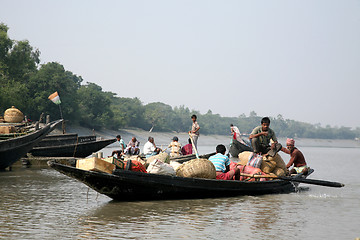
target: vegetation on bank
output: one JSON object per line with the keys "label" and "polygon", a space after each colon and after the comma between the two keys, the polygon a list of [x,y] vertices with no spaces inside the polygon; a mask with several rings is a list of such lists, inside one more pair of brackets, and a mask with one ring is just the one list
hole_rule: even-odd
{"label": "vegetation on bank", "polygon": [[[122,98],[111,92],[104,92],[100,86],[90,82],[83,83],[82,77],[64,69],[60,63],[52,62],[40,65],[40,51],[33,48],[27,40],[21,41],[12,40],[8,36],[8,27],[0,22],[0,112],[2,113],[11,106],[15,106],[31,119],[38,119],[41,113],[50,114],[53,119],[60,118],[59,107],[48,100],[48,96],[57,90],[62,101],[61,105],[64,118],[74,124],[96,129],[105,128],[116,130],[121,128],[134,127],[148,130],[153,127],[154,131],[174,131],[183,132],[188,131],[191,125],[190,115],[196,114],[201,127],[201,134],[229,134],[229,126],[232,123],[238,127],[242,133],[250,133],[252,129],[260,124],[261,117],[252,111],[247,117],[244,113],[237,117],[223,117],[218,114],[213,114],[210,109],[205,115],[184,106],[174,107],[158,102],[151,103],[144,105],[139,98]],[[336,139],[353,139],[360,136],[360,128],[353,129],[346,127],[321,127],[319,123],[315,125],[286,119],[280,115],[271,118],[271,126],[279,137],[294,137]]]}

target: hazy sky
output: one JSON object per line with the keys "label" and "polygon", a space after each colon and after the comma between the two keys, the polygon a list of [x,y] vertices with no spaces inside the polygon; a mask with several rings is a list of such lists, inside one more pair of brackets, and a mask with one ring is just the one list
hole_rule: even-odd
{"label": "hazy sky", "polygon": [[327,0],[281,1],[265,0],[261,1],[219,0],[215,1],[205,0],[122,1],[118,0],[109,1],[69,0],[54,1],[22,0],[0,0],[0,21],[8,25],[10,39],[29,40],[31,45],[40,50],[42,63],[56,61],[72,72],[83,77],[84,81],[98,84],[106,91],[116,92],[120,97],[139,97],[143,103],[161,102],[174,106],[182,105],[206,113],[209,109],[224,116],[237,116],[255,111],[258,115],[275,117],[279,114],[288,119],[333,126],[360,127],[360,1],[350,0]]}

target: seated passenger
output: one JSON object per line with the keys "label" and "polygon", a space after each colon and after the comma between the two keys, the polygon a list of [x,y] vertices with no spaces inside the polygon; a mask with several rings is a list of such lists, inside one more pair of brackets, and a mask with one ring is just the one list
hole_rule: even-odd
{"label": "seated passenger", "polygon": [[129,142],[126,149],[125,149],[124,153],[130,155],[138,155],[140,153],[140,149],[139,148],[140,142],[137,141],[136,137],[133,137]]}
{"label": "seated passenger", "polygon": [[236,167],[232,170],[230,170],[230,164],[231,162],[228,156],[225,155],[226,149],[227,148],[223,145],[221,144],[216,146],[216,154],[210,157],[209,160],[214,164],[216,171],[216,179],[227,180],[233,180],[233,177],[238,180],[240,176],[239,173],[239,168]]}
{"label": "seated passenger", "polygon": [[181,145],[178,141],[178,137],[174,136],[172,140],[174,140],[169,144],[168,149],[169,147],[171,151],[170,156],[171,157],[177,157],[181,155]]}
{"label": "seated passenger", "polygon": [[188,155],[192,154],[192,145],[190,137],[188,140],[188,144],[187,144],[183,147],[182,147],[181,151],[182,155]]}
{"label": "seated passenger", "polygon": [[[282,147],[278,142],[274,131],[269,127],[270,125],[270,120],[268,117],[264,117],[261,121],[261,126],[255,127],[249,137],[251,141],[251,142],[254,152],[262,155],[263,153],[266,157],[268,155],[272,157],[274,157],[276,153],[280,151]],[[270,147],[270,140],[274,141],[273,142]]]}
{"label": "seated passenger", "polygon": [[308,169],[307,164],[305,160],[304,156],[301,151],[297,149],[294,145],[295,144],[295,140],[294,139],[290,139],[288,138],[286,142],[287,148],[282,147],[284,148],[280,149],[291,156],[290,160],[286,166],[288,168],[289,168],[293,165],[295,166],[290,170],[290,174],[293,174],[302,173],[306,175],[308,173]]}
{"label": "seated passenger", "polygon": [[148,158],[155,155],[160,154],[158,153],[162,150],[161,149],[156,147],[154,140],[154,138],[153,137],[149,137],[147,142],[145,144],[143,150],[144,155],[145,153],[146,158]]}
{"label": "seated passenger", "polygon": [[111,156],[114,156],[116,153],[117,158],[120,158],[122,154],[122,152],[123,154],[126,148],[126,145],[124,141],[119,134],[118,136],[117,134],[116,138],[120,145],[121,149],[119,150],[115,150],[113,151]]}

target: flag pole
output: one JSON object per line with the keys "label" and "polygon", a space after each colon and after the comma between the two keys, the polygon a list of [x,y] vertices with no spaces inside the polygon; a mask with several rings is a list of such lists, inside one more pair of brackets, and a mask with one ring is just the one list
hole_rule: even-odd
{"label": "flag pole", "polygon": [[61,108],[61,104],[57,105],[59,106],[60,114],[61,119],[63,119],[62,109]]}
{"label": "flag pole", "polygon": [[[62,129],[64,135],[66,133],[65,126],[65,121],[62,121]],[[60,115],[61,119],[63,119],[62,109],[61,108],[61,104],[57,104],[59,105]]]}

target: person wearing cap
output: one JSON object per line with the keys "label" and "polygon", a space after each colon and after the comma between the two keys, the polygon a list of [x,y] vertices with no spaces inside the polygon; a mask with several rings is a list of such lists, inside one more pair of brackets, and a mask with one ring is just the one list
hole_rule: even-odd
{"label": "person wearing cap", "polygon": [[170,157],[177,157],[181,155],[181,145],[178,141],[178,137],[174,136],[171,143],[169,144],[168,148],[170,148]]}
{"label": "person wearing cap", "polygon": [[286,148],[282,147],[281,151],[286,152],[284,153],[290,154],[290,160],[286,166],[289,169],[293,164],[294,166],[290,171],[289,173],[292,174],[296,174],[300,173],[307,174],[308,170],[307,164],[305,160],[305,158],[301,151],[297,149],[294,145],[295,145],[295,140],[293,139],[287,138],[286,145],[287,146]]}
{"label": "person wearing cap", "polygon": [[158,153],[162,150],[161,149],[156,147],[154,140],[154,138],[153,137],[149,137],[147,142],[144,144],[143,153],[145,154],[146,158],[148,158],[155,155],[160,154]]}
{"label": "person wearing cap", "polygon": [[120,145],[121,149],[122,150],[115,150],[113,151],[111,156],[114,156],[116,153],[117,158],[120,158],[122,154],[122,152],[123,154],[126,148],[126,145],[124,141],[119,134],[118,136],[117,134],[116,138]]}

